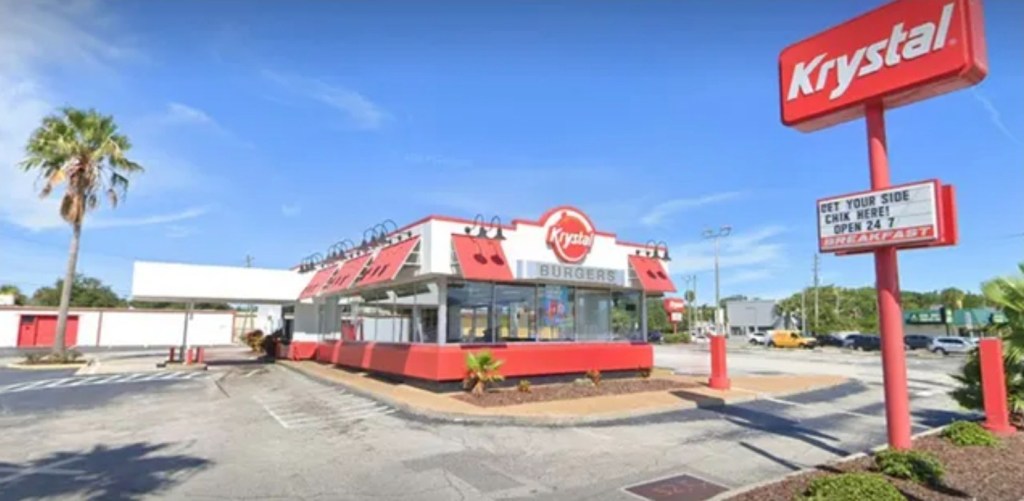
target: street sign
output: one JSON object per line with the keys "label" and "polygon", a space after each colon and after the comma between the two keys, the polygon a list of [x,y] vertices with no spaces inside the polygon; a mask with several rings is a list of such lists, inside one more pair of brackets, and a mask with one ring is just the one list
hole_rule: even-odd
{"label": "street sign", "polygon": [[819,241],[820,252],[831,252],[887,246],[901,246],[941,241],[943,228],[941,224],[940,185],[936,180],[917,183],[823,199],[817,202]]}
{"label": "street sign", "polygon": [[682,322],[683,318],[683,313],[679,312],[670,312],[670,321],[673,323],[678,323]]}

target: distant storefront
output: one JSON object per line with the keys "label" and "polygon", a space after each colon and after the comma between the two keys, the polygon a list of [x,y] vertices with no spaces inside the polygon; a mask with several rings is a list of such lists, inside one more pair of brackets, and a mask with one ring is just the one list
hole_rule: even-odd
{"label": "distant storefront", "polygon": [[731,335],[745,335],[761,331],[765,331],[780,327],[783,322],[777,311],[776,302],[771,300],[742,300],[740,301],[728,301],[725,305],[727,318]]}
{"label": "distant storefront", "polygon": [[937,308],[925,310],[908,310],[904,312],[905,334],[976,336],[979,336],[992,326],[1006,322],[1006,318],[1003,313],[993,308],[976,308],[956,309]]}

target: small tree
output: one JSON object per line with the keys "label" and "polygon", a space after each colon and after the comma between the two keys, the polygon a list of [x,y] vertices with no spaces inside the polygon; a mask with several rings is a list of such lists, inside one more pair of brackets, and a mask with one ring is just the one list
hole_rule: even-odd
{"label": "small tree", "polygon": [[[1007,324],[988,328],[991,334],[1002,338],[1004,343],[1004,356],[1003,360],[1006,382],[1008,404],[1010,411],[1019,422],[1024,415],[1024,276],[996,278],[983,285],[983,291],[988,301],[1002,308],[1007,318]],[[952,375],[961,385],[949,394],[964,408],[978,410],[983,409],[983,397],[980,362],[977,350],[973,350],[970,354],[960,373]],[[1024,264],[1020,264],[1020,270],[1024,275]]]}
{"label": "small tree", "polygon": [[14,305],[25,305],[26,297],[17,286],[10,284],[2,284],[0,287],[0,295],[10,295],[14,297]]}
{"label": "small tree", "polygon": [[118,132],[118,127],[111,116],[103,115],[94,110],[81,110],[73,108],[62,108],[59,113],[45,117],[41,125],[31,135],[25,148],[27,158],[19,165],[26,171],[36,172],[44,184],[40,192],[40,197],[48,197],[60,184],[65,186],[59,209],[60,215],[73,228],[66,271],[60,298],[57,328],[53,348],[54,353],[63,354],[65,350],[65,335],[73,282],[75,275],[82,227],[86,213],[97,207],[101,196],[106,195],[113,207],[125,195],[129,182],[128,175],[143,171],[142,166],[128,159],[126,153],[131,147],[128,138]]}
{"label": "small tree", "polygon": [[467,378],[465,386],[475,394],[482,394],[488,384],[503,381],[504,377],[496,371],[503,365],[504,361],[494,358],[490,352],[485,350],[475,353],[471,352],[466,354]]}

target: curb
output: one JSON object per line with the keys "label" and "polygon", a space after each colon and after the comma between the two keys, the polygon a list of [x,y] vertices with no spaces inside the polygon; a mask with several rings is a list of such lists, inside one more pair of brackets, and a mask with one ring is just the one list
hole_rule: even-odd
{"label": "curb", "polygon": [[[834,460],[788,473],[782,476],[750,484],[726,491],[711,498],[707,501],[726,501],[734,497],[765,486],[781,482],[789,478],[817,471],[823,466],[836,464],[855,460],[872,455],[880,451],[887,449],[888,445],[880,445],[865,451],[856,453]],[[940,433],[943,429],[944,430],[949,424],[930,429],[911,436],[912,440]]]}
{"label": "curb", "polygon": [[4,367],[10,369],[26,371],[68,370],[75,369],[77,375],[77,372],[89,366],[89,363],[83,363],[63,364],[41,364],[27,365],[19,363],[10,363],[5,365]]}
{"label": "curb", "polygon": [[[300,368],[285,360],[283,364],[275,364],[316,381],[325,384],[342,387],[351,392],[398,409],[407,416],[428,421],[442,421],[446,423],[535,427],[565,427],[595,425],[624,424],[639,420],[691,410],[720,408],[725,406],[745,403],[766,398],[764,394],[740,388],[733,389],[749,394],[728,401],[713,397],[707,397],[696,402],[694,406],[655,409],[644,411],[627,411],[584,416],[487,416],[426,410],[395,399],[323,377]],[[766,396],[772,398],[778,398],[823,389],[817,388],[813,390],[801,390]]]}

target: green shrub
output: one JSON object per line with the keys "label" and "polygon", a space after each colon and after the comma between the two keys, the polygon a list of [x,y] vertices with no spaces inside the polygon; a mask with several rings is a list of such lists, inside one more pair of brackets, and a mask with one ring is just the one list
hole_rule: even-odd
{"label": "green shrub", "polygon": [[63,353],[31,353],[26,355],[23,363],[26,365],[51,364],[69,364],[80,363],[82,354],[75,350],[68,350]]}
{"label": "green shrub", "polygon": [[595,370],[590,370],[585,373],[586,377],[592,382],[594,386],[599,386],[602,378],[602,374],[599,370],[593,369]]}
{"label": "green shrub", "polygon": [[643,367],[638,369],[638,374],[640,378],[645,379],[649,379],[652,375],[652,369],[650,368],[643,368]]}
{"label": "green shrub", "polygon": [[681,343],[686,344],[691,342],[691,337],[689,333],[685,332],[669,334],[663,335],[663,342],[666,344],[677,344]]}
{"label": "green shrub", "polygon": [[903,451],[887,449],[876,453],[874,462],[881,472],[892,477],[909,479],[919,483],[925,483],[931,485],[940,484],[945,471],[940,461],[929,453],[921,451]]}
{"label": "green shrub", "polygon": [[966,421],[956,421],[943,430],[942,436],[957,446],[993,446],[999,443],[998,439],[990,432],[977,423]]}
{"label": "green shrub", "polygon": [[904,501],[908,499],[881,475],[869,473],[846,473],[815,478],[810,485],[802,499],[812,501]]}
{"label": "green shrub", "polygon": [[525,379],[520,379],[517,384],[517,391],[524,393],[531,393],[531,384],[529,380]]}

